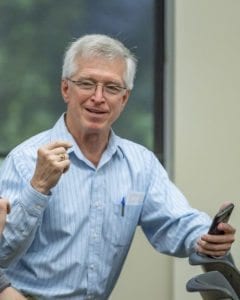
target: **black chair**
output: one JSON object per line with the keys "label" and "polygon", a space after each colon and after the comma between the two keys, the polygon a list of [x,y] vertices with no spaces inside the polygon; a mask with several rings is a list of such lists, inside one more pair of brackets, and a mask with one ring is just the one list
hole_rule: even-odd
{"label": "black chair", "polygon": [[226,279],[220,272],[216,271],[212,271],[205,273],[194,277],[188,281],[186,286],[188,291],[191,292],[199,292],[204,300],[215,300],[224,299],[235,300],[239,300],[239,299],[229,283]]}
{"label": "black chair", "polygon": [[193,253],[189,258],[189,263],[192,265],[201,265],[203,269],[206,273],[197,276],[189,280],[186,287],[188,291],[200,292],[201,296],[205,299],[213,300],[218,299],[233,299],[240,300],[240,273],[236,267],[233,260],[231,255],[226,256],[223,258],[212,258],[207,256],[203,256],[196,253]]}

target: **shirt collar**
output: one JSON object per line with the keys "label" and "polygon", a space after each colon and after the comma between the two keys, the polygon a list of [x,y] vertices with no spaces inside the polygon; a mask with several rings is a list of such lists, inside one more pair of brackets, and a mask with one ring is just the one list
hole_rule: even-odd
{"label": "shirt collar", "polygon": [[[71,134],[68,130],[65,123],[65,112],[58,120],[52,129],[50,138],[52,143],[53,142],[57,140],[62,140],[70,142],[73,146],[67,150],[68,154],[74,152],[76,156],[80,159],[85,161],[86,159],[79,148],[75,140]],[[121,139],[116,135],[112,129],[111,130],[108,145],[106,149],[102,155],[108,157],[108,159],[114,155],[115,154],[119,156],[119,158],[124,158],[124,154],[121,147]]]}
{"label": "shirt collar", "polygon": [[121,141],[122,139],[114,133],[114,132],[111,128],[111,132],[110,134],[108,147],[111,149],[112,153],[115,153],[115,151],[120,158],[124,158],[124,156],[125,156],[121,146]]}

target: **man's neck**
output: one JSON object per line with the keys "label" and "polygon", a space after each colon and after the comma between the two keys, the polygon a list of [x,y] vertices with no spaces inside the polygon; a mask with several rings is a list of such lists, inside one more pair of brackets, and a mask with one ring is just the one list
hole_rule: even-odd
{"label": "man's neck", "polygon": [[105,149],[106,149],[108,142],[109,135],[104,136],[97,134],[89,134],[76,138],[75,137],[76,142],[84,155],[84,156],[96,166],[97,166]]}
{"label": "man's neck", "polygon": [[67,120],[67,115],[65,115],[65,123],[68,130],[72,135],[76,142],[78,146],[86,158],[90,161],[96,166],[97,166],[100,160],[103,153],[107,146],[110,134],[110,128],[109,130],[101,131],[87,131],[83,129],[81,130],[76,131],[74,130],[75,126],[70,126]]}

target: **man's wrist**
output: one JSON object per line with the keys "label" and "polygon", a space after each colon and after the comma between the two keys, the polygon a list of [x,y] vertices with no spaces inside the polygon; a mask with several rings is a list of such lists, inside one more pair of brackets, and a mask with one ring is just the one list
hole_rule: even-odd
{"label": "man's wrist", "polygon": [[42,194],[47,195],[49,194],[49,189],[47,188],[42,184],[37,183],[32,179],[30,182],[31,185],[33,189],[34,189],[38,192]]}

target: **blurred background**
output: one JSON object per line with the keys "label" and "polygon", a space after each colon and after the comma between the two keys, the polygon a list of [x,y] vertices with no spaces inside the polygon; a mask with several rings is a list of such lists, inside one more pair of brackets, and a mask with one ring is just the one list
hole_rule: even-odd
{"label": "blurred background", "polygon": [[0,115],[0,153],[5,154],[13,147],[28,137],[52,126],[65,109],[64,103],[61,97],[60,90],[61,71],[63,55],[68,44],[81,35],[92,33],[104,33],[119,39],[134,52],[139,60],[138,74],[135,87],[128,108],[115,127],[116,131],[127,138],[131,138],[151,148],[153,147],[153,123],[152,116],[153,94],[153,35],[154,31],[153,0],[134,0],[130,1],[124,0],[100,1],[88,0],[84,1],[72,0],[68,2],[61,0],[43,0],[39,1],[29,0],[2,0],[0,4],[0,80],[1,84],[0,91],[1,106]]}

